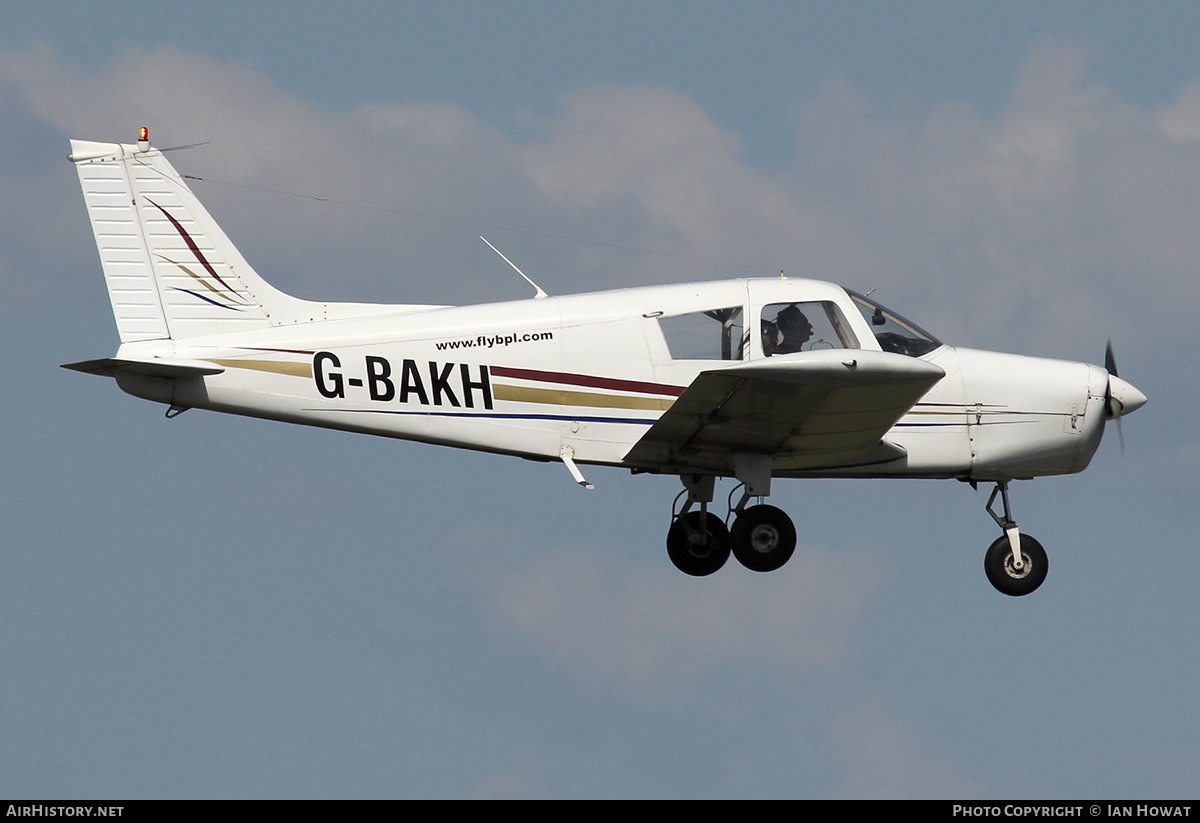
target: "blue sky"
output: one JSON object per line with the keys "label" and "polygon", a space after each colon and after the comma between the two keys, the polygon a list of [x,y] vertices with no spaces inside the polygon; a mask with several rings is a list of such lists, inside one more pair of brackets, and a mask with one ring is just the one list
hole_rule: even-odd
{"label": "blue sky", "polygon": [[[0,260],[0,332],[9,352],[0,443],[0,795],[43,797],[1193,797],[1200,791],[1195,575],[1195,321],[1200,212],[1200,12],[1187,3],[336,3],[161,5],[116,2],[94,9],[66,3],[10,4],[0,12]],[[118,343],[66,140],[130,140],[144,123],[160,145],[208,143],[172,157],[250,262],[278,287],[312,299],[462,303],[527,296],[528,286],[476,238],[482,232],[551,293],[777,272],[828,279],[868,291],[952,344],[1099,362],[1111,336],[1123,375],[1151,398],[1125,425],[1125,454],[1108,438],[1085,474],[1013,484],[1016,516],[1050,551],[1050,577],[1035,595],[1014,601],[992,591],[981,564],[996,527],[983,511],[987,492],[951,482],[791,481],[777,484],[771,500],[794,515],[800,535],[796,558],[771,576],[730,566],[710,579],[689,580],[670,567],[663,541],[678,481],[592,469],[587,493],[556,466],[195,412],[167,421],[158,408],[57,364],[112,354]]]}

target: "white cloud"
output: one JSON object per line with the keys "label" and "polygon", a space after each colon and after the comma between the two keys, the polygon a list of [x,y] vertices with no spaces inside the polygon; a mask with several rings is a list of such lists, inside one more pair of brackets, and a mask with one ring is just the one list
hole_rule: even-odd
{"label": "white cloud", "polygon": [[731,665],[763,666],[793,674],[840,668],[852,644],[855,624],[864,603],[878,585],[879,561],[862,555],[801,546],[786,568],[767,577],[732,568],[710,578],[689,579],[664,566],[627,566],[602,561],[597,553],[562,550],[540,556],[522,570],[499,575],[492,586],[499,614],[514,628],[544,650],[554,664],[592,681],[598,678],[650,702],[683,697],[680,688],[699,689],[699,684],[716,670]]}
{"label": "white cloud", "polygon": [[1055,198],[1065,193],[1066,184],[1076,169],[1077,151],[1081,139],[1089,130],[1102,130],[1120,108],[1117,98],[1102,87],[1090,82],[1087,76],[1088,55],[1082,48],[1043,41],[1035,49],[1018,74],[1009,109],[998,119],[995,137],[987,149],[1003,168],[1006,161],[1014,162],[1007,179],[995,181],[998,188],[1017,187],[1028,189],[1029,196]]}
{"label": "white cloud", "polygon": [[219,140],[241,149],[264,144],[273,148],[270,154],[231,151],[223,158],[233,179],[248,180],[260,172],[264,159],[283,166],[310,154],[315,145],[327,145],[337,136],[334,128],[299,99],[282,91],[258,71],[243,63],[226,63],[167,45],[151,51],[131,48],[107,64],[99,74],[89,74],[61,59],[53,49],[45,45],[0,55],[0,77],[20,88],[36,113],[69,135],[88,139],[133,141],[138,126],[148,126],[159,145],[200,140]]}
{"label": "white cloud", "polygon": [[[758,575],[733,567],[707,579],[690,579],[662,567],[624,565],[584,551],[558,550],[541,555],[522,568],[495,575],[491,587],[500,618],[541,651],[550,664],[605,694],[617,689],[639,703],[685,713],[702,707],[711,722],[714,714],[728,713],[728,724],[741,727],[748,711],[772,713],[770,739],[814,753],[828,746],[836,761],[837,795],[847,797],[978,796],[983,788],[927,737],[916,720],[897,710],[883,693],[864,688],[855,670],[856,633],[864,606],[878,596],[889,564],[879,556],[802,545],[788,567],[771,575]],[[713,695],[731,692],[741,699],[722,710],[713,706]],[[814,683],[838,685],[814,691]],[[753,786],[753,775],[739,776]]]}
{"label": "white cloud", "polygon": [[885,696],[879,693],[850,695],[838,706],[833,719],[835,753],[843,767],[839,795],[852,798],[977,797],[986,795],[985,787],[969,777],[947,757],[935,753],[913,720],[896,713]]}
{"label": "white cloud", "polygon": [[1160,111],[1156,119],[1157,126],[1168,139],[1181,144],[1200,141],[1200,79],[1187,84],[1181,91],[1175,104]]}
{"label": "white cloud", "polygon": [[818,215],[790,196],[784,184],[752,168],[744,160],[740,138],[720,129],[694,102],[668,89],[595,87],[566,97],[562,114],[545,124],[543,135],[526,148],[523,156],[529,176],[551,201],[586,219],[596,219],[598,210],[632,211],[641,225],[634,228],[641,244],[651,244],[662,251],[759,267],[757,272],[734,272],[739,276],[763,276],[788,265],[789,257],[780,254],[782,244],[799,247],[822,226]]}

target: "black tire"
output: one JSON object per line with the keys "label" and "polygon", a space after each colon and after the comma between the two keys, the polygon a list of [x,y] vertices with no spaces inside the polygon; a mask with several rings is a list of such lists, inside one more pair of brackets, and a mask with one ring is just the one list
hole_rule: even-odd
{"label": "black tire", "polygon": [[797,539],[795,527],[790,517],[780,509],[769,505],[756,505],[746,509],[736,518],[731,532],[732,552],[741,564],[748,569],[758,572],[771,572],[781,567],[793,556]]}
{"label": "black tire", "polygon": [[1025,568],[1018,572],[1012,568],[1012,553],[1007,535],[1000,537],[989,548],[985,556],[985,571],[989,581],[999,592],[1012,596],[1024,596],[1036,590],[1045,580],[1048,569],[1048,559],[1045,550],[1037,540],[1027,534],[1021,534],[1020,541],[1022,558]]}
{"label": "black tire", "polygon": [[712,513],[707,513],[706,529],[701,529],[701,513],[696,510],[674,520],[668,532],[667,541],[668,554],[673,564],[685,574],[698,577],[713,574],[724,565],[730,554],[729,534],[722,520]]}

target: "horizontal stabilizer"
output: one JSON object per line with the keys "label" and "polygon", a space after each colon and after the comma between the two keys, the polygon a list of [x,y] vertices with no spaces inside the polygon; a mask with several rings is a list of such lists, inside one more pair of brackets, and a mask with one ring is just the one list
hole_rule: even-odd
{"label": "horizontal stabilizer", "polygon": [[192,378],[223,373],[225,368],[206,361],[189,360],[101,358],[62,365],[63,368],[101,376],[116,377],[118,370],[153,377],[168,378]]}

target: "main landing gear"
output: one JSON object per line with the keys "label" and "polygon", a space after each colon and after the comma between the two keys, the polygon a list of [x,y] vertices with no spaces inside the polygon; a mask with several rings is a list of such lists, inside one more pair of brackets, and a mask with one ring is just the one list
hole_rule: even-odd
{"label": "main landing gear", "polygon": [[[779,508],[761,503],[746,507],[751,498],[768,496],[769,492],[769,466],[752,459],[739,462],[737,478],[743,482],[729,494],[729,515],[734,518],[732,529],[726,526],[727,522],[708,510],[713,498],[716,477],[701,475],[681,475],[684,489],[676,499],[667,538],[668,554],[674,565],[685,574],[699,577],[713,574],[725,564],[731,554],[748,570],[767,573],[780,568],[792,557],[798,536],[791,518]],[[1048,568],[1047,554],[1041,544],[1032,536],[1021,533],[1011,514],[1007,481],[999,481],[991,494],[985,509],[1005,533],[987,549],[984,565],[987,578],[999,592],[1012,596],[1024,596],[1036,590],[1045,580]],[[993,508],[999,496],[1004,511],[998,515]],[[732,498],[740,488],[743,493],[735,506]]]}
{"label": "main landing gear", "polygon": [[[730,514],[735,516],[732,528],[728,529],[722,519],[707,510],[712,500],[715,480],[713,476],[686,475],[681,477],[685,488],[676,499],[672,522],[667,538],[668,555],[678,569],[691,576],[706,576],[720,569],[732,553],[743,566],[753,571],[770,572],[782,567],[794,553],[797,537],[795,528],[788,514],[773,506],[762,504],[746,507],[746,503],[753,497],[765,496],[769,490],[769,467],[765,492],[759,475],[743,481],[743,493],[737,505],[732,505],[732,492],[730,496]],[[687,495],[681,510],[678,502]],[[699,503],[699,510],[692,509]]]}
{"label": "main landing gear", "polygon": [[[998,482],[987,503],[986,510],[1005,533],[989,547],[985,556],[984,567],[988,579],[997,590],[1011,596],[1024,596],[1036,590],[1044,581],[1048,570],[1048,558],[1041,544],[1031,536],[1021,533],[1012,517],[1009,502],[1007,481]],[[1003,515],[997,515],[992,508],[998,495],[1002,498]]]}

